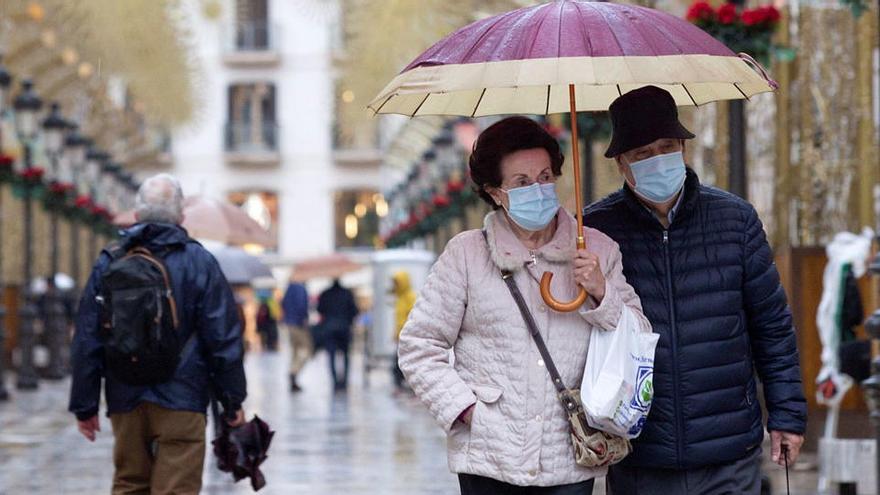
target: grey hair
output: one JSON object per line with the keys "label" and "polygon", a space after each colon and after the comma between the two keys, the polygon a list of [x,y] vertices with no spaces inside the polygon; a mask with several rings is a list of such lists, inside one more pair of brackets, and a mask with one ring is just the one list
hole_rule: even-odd
{"label": "grey hair", "polygon": [[135,212],[138,222],[180,224],[183,219],[183,194],[181,186],[178,180],[170,174],[163,173],[149,177],[143,182],[137,193]]}

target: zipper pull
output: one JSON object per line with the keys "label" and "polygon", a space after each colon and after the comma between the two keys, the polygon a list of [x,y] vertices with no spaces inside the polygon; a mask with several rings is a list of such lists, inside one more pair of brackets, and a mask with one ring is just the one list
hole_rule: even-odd
{"label": "zipper pull", "polygon": [[531,257],[531,264],[532,266],[536,266],[537,264],[537,260],[536,255],[534,251],[530,250],[529,253]]}
{"label": "zipper pull", "polygon": [[668,230],[664,230],[663,233],[663,242],[664,244],[668,244]]}

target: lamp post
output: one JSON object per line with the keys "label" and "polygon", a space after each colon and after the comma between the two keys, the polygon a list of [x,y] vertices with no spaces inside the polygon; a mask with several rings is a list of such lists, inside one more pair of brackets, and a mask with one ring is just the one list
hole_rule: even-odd
{"label": "lamp post", "polygon": [[[59,250],[58,219],[58,212],[56,208],[50,214],[50,271],[46,293],[43,300],[43,319],[49,351],[49,363],[45,376],[50,379],[62,379],[65,374],[63,354],[67,343],[66,333],[65,308],[60,294],[55,282],[59,270],[58,265]],[[50,183],[57,186],[61,184],[61,156],[64,150],[65,134],[69,126],[67,121],[62,117],[60,107],[57,102],[53,102],[49,114],[42,124],[46,152],[51,165],[49,176]]]}
{"label": "lamp post", "polygon": [[[5,334],[4,330],[5,318],[5,305],[2,298],[4,285],[2,282],[2,256],[0,256],[0,401],[8,400],[9,396],[5,386]],[[11,85],[12,78],[6,68],[2,63],[2,57],[0,57],[0,119],[1,121],[6,111],[6,102],[8,95],[8,90]],[[2,215],[0,215],[0,246],[2,246]],[[2,154],[2,131],[0,131],[0,154]],[[2,205],[2,188],[0,188],[0,205]]]}
{"label": "lamp post", "polygon": [[[20,389],[36,389],[38,385],[38,378],[33,361],[33,351],[35,340],[33,324],[37,313],[30,287],[32,279],[32,253],[33,243],[32,230],[33,216],[32,185],[29,179],[23,182],[24,216],[24,261],[22,287],[22,304],[19,312],[20,320],[19,345],[21,353],[21,363],[18,371],[16,387]],[[14,102],[16,131],[24,149],[24,164],[26,173],[33,170],[32,146],[38,132],[38,113],[42,107],[42,102],[33,89],[31,80],[23,80],[22,91],[16,98]]]}
{"label": "lamp post", "polygon": [[[104,163],[110,159],[110,155],[102,150],[93,147],[88,150],[86,157],[85,175],[89,190],[90,195],[95,203],[97,204],[102,194],[101,176]],[[88,244],[89,256],[93,257],[97,255],[97,232],[94,227],[90,231]]]}
{"label": "lamp post", "polygon": [[[76,124],[72,124],[65,140],[65,152],[66,169],[69,173],[69,182],[75,186],[74,192],[77,196],[84,193],[84,188],[81,184],[81,171],[86,159],[87,149],[89,145],[89,140],[80,134]],[[80,256],[79,225],[76,220],[71,220],[70,225],[71,263],[71,275],[74,281],[74,286],[78,288],[80,283]]]}

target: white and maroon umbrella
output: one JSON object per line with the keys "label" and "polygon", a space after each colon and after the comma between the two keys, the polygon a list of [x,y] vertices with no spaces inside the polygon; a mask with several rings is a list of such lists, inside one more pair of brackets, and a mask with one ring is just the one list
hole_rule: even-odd
{"label": "white and maroon umbrella", "polygon": [[[185,198],[184,203],[184,217],[183,226],[192,238],[213,240],[232,245],[257,244],[266,247],[273,247],[275,243],[268,231],[249,216],[240,208],[226,201],[196,195]],[[114,224],[121,226],[128,226],[136,223],[134,210],[118,214],[114,219]]]}
{"label": "white and maroon umbrella", "polygon": [[[634,5],[576,0],[561,0],[509,12],[478,21],[454,32],[431,47],[413,61],[383,89],[368,107],[378,114],[483,116],[506,114],[536,114],[571,113],[572,136],[577,136],[575,113],[579,111],[605,111],[619,95],[646,85],[658,86],[670,92],[678,105],[699,105],[715,101],[747,98],[759,93],[773,91],[777,85],[749,55],[736,54],[710,35],[685,20],[657,10]],[[551,273],[545,273],[540,286],[547,305],[558,311],[574,311],[587,299],[582,289],[578,298],[568,303],[557,302],[549,292]],[[580,170],[577,140],[572,139],[575,191],[580,191]],[[579,229],[582,233],[581,196],[576,194],[576,213]],[[583,249],[585,241],[581,234],[577,246]]]}

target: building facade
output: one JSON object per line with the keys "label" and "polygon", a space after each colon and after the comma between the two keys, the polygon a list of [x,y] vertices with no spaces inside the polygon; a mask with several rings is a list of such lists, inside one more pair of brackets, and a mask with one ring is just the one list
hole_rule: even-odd
{"label": "building facade", "polygon": [[342,208],[354,209],[358,202],[350,204],[349,197],[372,199],[380,182],[378,163],[367,153],[334,149],[334,124],[337,93],[334,80],[333,59],[338,46],[339,12],[332,1],[285,2],[281,0],[187,0],[185,10],[185,24],[190,28],[191,50],[198,66],[196,114],[190,123],[173,130],[168,162],[163,169],[143,171],[147,173],[166,171],[180,177],[186,195],[198,194],[225,199],[240,205],[275,236],[277,245],[267,250],[281,264],[329,252],[341,247],[371,244],[369,239],[358,239],[344,223],[349,213]]}

